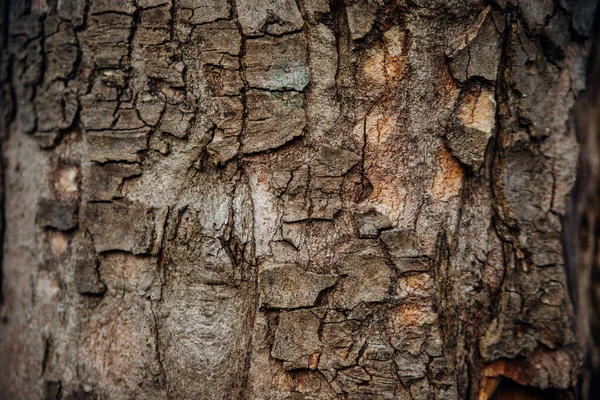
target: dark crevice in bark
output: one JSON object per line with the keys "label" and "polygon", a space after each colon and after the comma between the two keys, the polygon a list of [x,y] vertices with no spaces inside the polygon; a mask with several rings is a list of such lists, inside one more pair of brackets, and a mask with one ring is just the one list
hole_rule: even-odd
{"label": "dark crevice in bark", "polygon": [[[249,293],[246,297],[250,299],[248,302],[245,321],[246,347],[241,383],[239,390],[239,398],[242,400],[246,398],[250,389],[249,381],[254,345],[254,332],[257,315],[260,307],[259,288],[258,261],[256,255],[256,247],[255,228],[256,218],[254,214],[255,208],[252,198],[249,194],[247,199],[250,204],[245,205],[252,211],[252,224],[249,244],[245,243],[240,255],[240,278],[242,282],[246,280],[247,289]],[[238,167],[241,171],[239,180],[236,181],[235,187],[241,183],[248,186],[248,177],[245,175],[242,167]],[[245,246],[250,246],[250,260],[245,260]],[[244,263],[250,269],[249,273],[244,274]],[[235,197],[235,188],[234,189],[233,199]]]}
{"label": "dark crevice in bark", "polygon": [[150,299],[150,308],[153,320],[154,351],[156,361],[159,367],[160,377],[160,383],[166,394],[167,398],[170,398],[169,392],[169,388],[163,354],[161,350],[162,343],[161,332],[156,307],[164,299],[164,292],[166,284],[165,251],[168,239],[169,228],[173,229],[170,224],[176,223],[175,230],[177,229],[177,225],[185,211],[185,208],[179,210],[177,220],[172,216],[173,210],[169,208],[164,222],[161,242],[158,248],[156,266],[156,271],[158,275],[159,285],[159,292],[158,299],[154,300]]}
{"label": "dark crevice in bark", "polygon": [[507,378],[502,378],[496,390],[490,400],[518,400],[522,399],[531,400],[571,400],[572,396],[568,390],[560,390],[548,389],[544,390],[534,387],[521,385]]}

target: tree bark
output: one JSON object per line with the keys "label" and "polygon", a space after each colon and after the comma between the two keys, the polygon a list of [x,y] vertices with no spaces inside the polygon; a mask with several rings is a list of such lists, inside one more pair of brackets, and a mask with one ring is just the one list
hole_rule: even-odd
{"label": "tree bark", "polygon": [[[590,254],[572,239],[585,230],[580,225],[577,196],[564,229],[569,194],[575,182],[579,153],[573,108],[584,88],[595,0],[443,0],[32,0],[2,2],[0,78],[3,206],[2,301],[0,329],[0,397],[10,399],[526,399],[573,398],[592,332],[590,307],[575,315],[569,294],[566,275],[589,276]],[[599,154],[585,149],[582,166],[592,171]],[[576,305],[586,301],[589,287],[573,290]],[[577,194],[586,186],[585,173],[578,180]]]}

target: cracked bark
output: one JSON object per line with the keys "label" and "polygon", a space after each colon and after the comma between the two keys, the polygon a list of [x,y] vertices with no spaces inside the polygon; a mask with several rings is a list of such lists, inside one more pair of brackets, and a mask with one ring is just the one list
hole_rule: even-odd
{"label": "cracked bark", "polygon": [[[0,74],[3,218],[0,396],[13,399],[192,399],[436,399],[593,398],[597,364],[595,305],[586,297],[596,281],[597,231],[597,149],[593,121],[595,97],[583,91],[596,2],[589,0],[502,1],[258,0],[33,0],[14,2],[3,0],[2,4]],[[579,156],[582,170],[572,196]]]}

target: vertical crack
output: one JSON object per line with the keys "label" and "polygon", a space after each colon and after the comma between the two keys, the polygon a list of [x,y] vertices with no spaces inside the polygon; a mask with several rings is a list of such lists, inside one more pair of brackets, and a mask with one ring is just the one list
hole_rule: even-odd
{"label": "vertical crack", "polygon": [[239,72],[243,85],[240,91],[240,94],[243,111],[242,112],[241,131],[238,137],[239,149],[238,151],[243,151],[243,144],[247,131],[248,106],[247,105],[247,94],[249,87],[245,72],[246,43],[247,39],[243,31],[241,24],[238,19],[235,0],[228,0],[230,5],[232,18],[240,35],[241,39],[239,58],[239,66],[240,68]]}

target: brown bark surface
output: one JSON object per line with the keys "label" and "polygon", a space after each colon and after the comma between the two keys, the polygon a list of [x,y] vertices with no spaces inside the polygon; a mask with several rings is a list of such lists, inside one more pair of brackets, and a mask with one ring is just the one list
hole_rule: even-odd
{"label": "brown bark surface", "polygon": [[[584,278],[598,250],[577,247],[582,218],[593,206],[571,207],[569,230],[562,227],[580,156],[573,109],[584,87],[596,0],[41,0],[3,1],[2,6],[0,77],[3,207],[2,297],[0,331],[0,397],[8,399],[408,399],[533,399],[572,398],[594,332],[588,325],[594,305],[575,315],[564,268],[576,269]],[[573,298],[580,308],[591,289],[576,282]],[[584,149],[582,167],[597,164],[596,146]],[[588,199],[598,193],[596,173],[593,194],[586,193],[581,178],[575,191]],[[594,143],[594,126],[587,127],[583,145]],[[596,103],[581,100],[582,115]]]}

